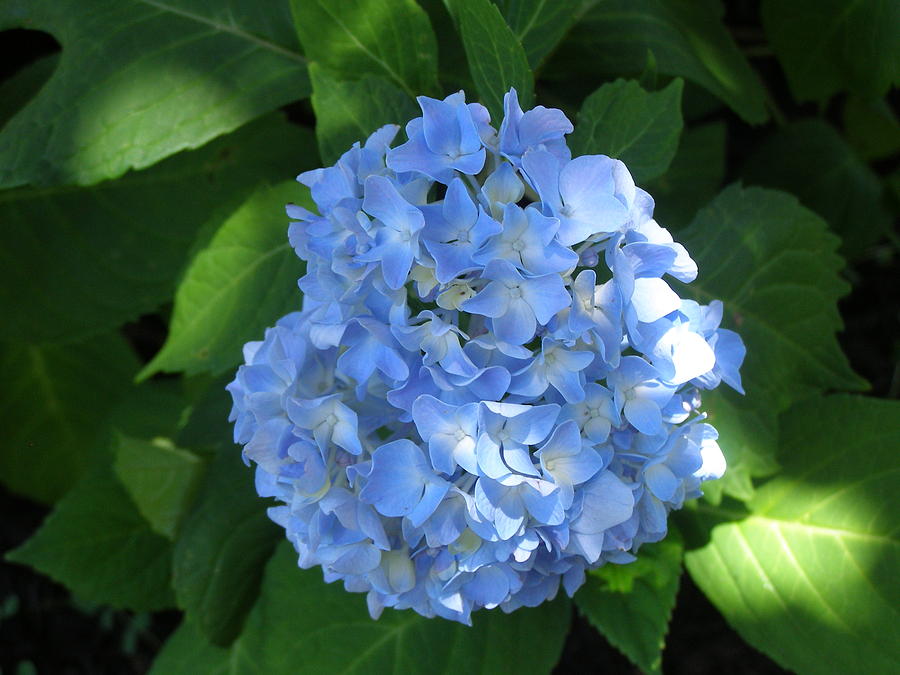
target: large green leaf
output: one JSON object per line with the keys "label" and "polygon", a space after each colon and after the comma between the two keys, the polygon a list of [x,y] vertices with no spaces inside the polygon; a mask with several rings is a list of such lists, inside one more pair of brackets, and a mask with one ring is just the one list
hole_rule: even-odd
{"label": "large green leaf", "polygon": [[677,594],[682,567],[682,545],[678,537],[671,535],[661,543],[641,546],[637,562],[621,566],[609,564],[588,574],[587,581],[574,597],[577,607],[608,640],[644,671],[650,673],[661,672],[662,652]]}
{"label": "large green leaf", "polygon": [[153,310],[170,297],[203,224],[216,225],[263,181],[277,181],[297,174],[297,169],[310,168],[315,154],[312,135],[273,116],[250,125],[199,150],[173,157],[150,169],[85,189],[62,187],[16,189],[0,193],[0,235],[5,243],[0,249],[0,309],[17,320],[0,322],[0,339],[36,341],[75,339],[112,328]]}
{"label": "large green leaf", "polygon": [[[386,610],[378,621],[369,619],[363,596],[346,592],[340,584],[323,584],[320,569],[299,570],[293,548],[284,542],[268,564],[260,598],[248,619],[243,633],[227,653],[191,643],[185,635],[198,630],[185,624],[165,646],[159,658],[161,664],[180,663],[191,672],[239,673],[257,671],[277,675],[292,673],[378,673],[397,672],[427,675],[437,672],[482,672],[549,673],[559,657],[569,625],[570,605],[563,597],[534,609],[521,609],[507,616],[496,609],[475,614],[472,628],[441,619],[426,619],[410,611]],[[154,672],[165,672],[160,665]]]}
{"label": "large green leaf", "polygon": [[120,481],[126,489],[142,516],[146,519],[152,530],[173,540],[179,524],[189,508],[203,474],[204,466],[203,460],[195,454],[177,447],[165,438],[155,438],[151,441],[126,436],[118,434],[115,441],[115,452],[114,469]]}
{"label": "large green leaf", "polygon": [[774,469],[777,414],[798,400],[824,389],[863,389],[867,384],[853,373],[834,335],[843,327],[836,302],[850,288],[838,275],[844,261],[834,252],[839,242],[820,218],[783,192],[734,185],[724,190],[679,236],[699,265],[699,279],[681,289],[702,303],[721,298],[725,308],[724,325],[740,332],[748,351],[742,372],[746,397],[725,389],[703,394],[704,407],[721,433],[720,442],[730,465],[724,479],[709,484],[706,491],[715,496],[721,489],[743,500],[751,496],[750,475],[764,475]]}
{"label": "large green leaf", "polygon": [[825,218],[843,241],[842,251],[849,257],[857,257],[884,233],[891,219],[883,204],[883,187],[877,175],[860,159],[837,132],[825,122],[817,119],[808,119],[781,128],[750,156],[744,168],[743,174],[746,182],[786,190],[796,195],[803,204]]}
{"label": "large green leaf", "polygon": [[154,610],[172,606],[174,600],[169,583],[172,551],[171,543],[152,531],[110,469],[101,463],[87,473],[82,479],[56,506],[35,535],[20,547],[7,555],[8,560],[29,565],[66,586],[83,600],[138,610]]}
{"label": "large green leaf", "polygon": [[200,0],[60,0],[46,2],[11,0],[0,4],[0,28],[23,27],[49,31],[64,47],[57,70],[37,96],[0,131],[0,188],[28,184],[89,184],[119,176],[130,168],[144,168],[180,150],[197,147],[275,108],[310,94],[305,64],[291,30],[287,2],[259,3],[249,0],[210,3]]}
{"label": "large green leaf", "polygon": [[0,479],[10,490],[43,502],[53,502],[63,495],[77,480],[84,469],[100,449],[107,416],[127,391],[138,363],[125,341],[114,335],[103,335],[85,342],[66,346],[0,343],[0,403],[6,419],[3,444],[0,448]]}
{"label": "large green leaf", "polygon": [[585,100],[578,115],[575,130],[568,141],[574,155],[591,154],[603,154],[622,160],[627,166],[638,183],[650,180],[664,173],[675,155],[683,124],[681,112],[682,80],[676,79],[660,92],[647,92],[635,81],[619,80],[602,86]]}
{"label": "large green leaf", "polygon": [[558,44],[568,30],[584,11],[590,3],[583,0],[493,0],[501,10],[506,21],[525,50],[529,65],[535,70],[544,59]]}
{"label": "large green leaf", "polygon": [[190,374],[205,372],[220,373],[240,362],[242,344],[253,339],[261,339],[265,328],[290,311],[300,311],[301,297],[296,284],[305,267],[288,243],[284,205],[290,201],[304,202],[311,207],[308,189],[291,180],[272,187],[261,188],[225,221],[207,248],[200,252],[189,267],[177,291],[169,336],[162,349],[140,373],[141,379],[160,371],[184,371]]}
{"label": "large green leaf", "polygon": [[150,675],[212,675],[238,675],[243,672],[237,668],[237,659],[239,655],[235,650],[217,646],[207,641],[199,626],[186,618],[169,637],[157,655],[150,670]]}
{"label": "large green leaf", "polygon": [[[247,614],[258,594],[264,566],[283,532],[266,517],[266,509],[270,503],[258,497],[253,488],[253,472],[242,463],[239,447],[229,444],[219,451],[210,468],[195,507],[185,522],[175,547],[173,566],[173,580],[177,601],[207,640],[215,644],[227,645],[238,635]],[[218,420],[223,429],[227,426],[225,415]]]}
{"label": "large green leaf", "polygon": [[853,146],[861,158],[868,161],[884,159],[900,153],[900,121],[891,105],[885,100],[877,99],[871,100],[856,96],[847,96],[843,112],[844,129],[849,144]]}
{"label": "large green leaf", "polygon": [[313,87],[312,103],[316,116],[316,134],[323,163],[327,165],[332,164],[357,141],[364,142],[369,135],[381,126],[390,123],[401,125],[421,113],[410,97],[381,77],[370,75],[353,82],[336,80],[317,64],[312,64],[310,70]]}
{"label": "large green leaf", "polygon": [[822,101],[840,91],[851,90],[870,97],[884,95],[892,85],[900,84],[900,3],[890,0],[763,0],[761,10],[763,24],[770,41],[784,69],[795,97],[801,101],[813,100]]}
{"label": "large green leaf", "polygon": [[479,95],[479,99],[488,109],[495,124],[499,124],[503,117],[503,97],[512,87],[516,88],[521,107],[526,110],[533,106],[533,76],[524,50],[500,13],[499,9],[488,0],[447,0],[456,21],[467,57],[470,72]]}
{"label": "large green leaf", "polygon": [[296,29],[308,57],[335,72],[343,79],[355,79],[368,74],[384,77],[412,97],[423,94],[437,94],[437,43],[427,15],[414,0],[291,0]]}
{"label": "large green leaf", "polygon": [[600,0],[572,30],[548,69],[570,81],[591,83],[600,78],[641,75],[647,63],[648,52],[653,53],[660,74],[683,77],[706,88],[734,109],[742,118],[751,123],[762,123],[768,118],[765,89],[721,21],[723,9],[719,0]]}
{"label": "large green leaf", "polygon": [[673,231],[683,228],[691,222],[701,206],[705,205],[718,193],[723,181],[725,170],[725,152],[726,126],[724,122],[718,121],[687,129],[682,135],[677,152],[665,174],[643,186],[655,199],[654,217],[663,226]]}
{"label": "large green leaf", "polygon": [[51,76],[59,63],[59,54],[54,53],[43,57],[24,67],[14,75],[0,84],[0,129],[30,100],[36,95]]}
{"label": "large green leaf", "polygon": [[753,514],[743,521],[716,526],[709,544],[686,555],[687,568],[698,585],[744,638],[786,667],[804,673],[888,673],[900,670],[900,585],[896,582],[900,559],[897,514],[900,509],[900,403],[845,395],[809,401],[784,413],[779,457],[784,471],[760,489],[749,505]]}

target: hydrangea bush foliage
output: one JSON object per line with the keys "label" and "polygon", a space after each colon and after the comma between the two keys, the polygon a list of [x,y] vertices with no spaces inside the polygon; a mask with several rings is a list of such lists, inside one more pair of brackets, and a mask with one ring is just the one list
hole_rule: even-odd
{"label": "hydrangea bush foliage", "polygon": [[318,213],[291,204],[290,242],[308,270],[300,280],[304,308],[281,318],[262,340],[244,346],[245,362],[228,388],[234,399],[235,440],[256,465],[256,490],[285,504],[268,511],[298,551],[302,568],[321,564],[327,582],[342,580],[347,591],[365,592],[373,618],[391,606],[468,623],[474,610],[501,606],[504,612],[554,599],[561,582],[570,596],[584,583],[586,569],[633,562],[642,544],[666,537],[668,513],[699,494],[702,481],[720,477],[726,467],[713,429],[700,410],[700,392],[726,382],[739,391],[744,346],[736,332],[720,328],[722,304],[681,299],[663,277],[691,283],[699,272],[687,250],[653,219],[653,198],[636,185],[624,163],[604,155],[572,156],[564,138],[574,127],[562,111],[539,106],[523,112],[514,88],[507,93],[498,133],[485,106],[467,102],[462,90],[442,100],[418,97],[422,115],[406,123],[404,142],[394,144],[400,127],[388,124],[344,153],[334,166],[304,172],[297,179],[310,188]]}
{"label": "hydrangea bush foliage", "polygon": [[[684,672],[713,661],[720,670],[875,673],[898,671],[898,413],[893,354],[896,243],[898,124],[889,104],[897,79],[896,5],[877,0],[734,3],[669,0],[165,0],[0,1],[0,31],[11,58],[0,70],[0,408],[6,411],[0,477],[16,516],[3,519],[4,577],[14,581],[0,595],[0,667],[4,671],[120,670],[155,659],[151,674],[516,672],[522,675],[627,670]],[[73,645],[74,620],[128,627],[116,665],[79,647],[119,643],[105,635]],[[42,602],[43,575],[69,588],[79,609]],[[37,625],[66,627],[37,650],[28,635]],[[102,606],[98,622],[81,610]]]}

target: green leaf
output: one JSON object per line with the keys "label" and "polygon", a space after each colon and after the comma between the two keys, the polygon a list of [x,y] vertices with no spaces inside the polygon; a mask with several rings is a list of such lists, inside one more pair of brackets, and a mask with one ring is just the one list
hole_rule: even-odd
{"label": "green leaf", "polygon": [[270,111],[310,93],[305,64],[291,30],[286,2],[260,4],[250,0],[233,0],[226,4],[178,0],[62,0],[50,2],[11,0],[0,4],[0,28],[21,27],[49,31],[63,46],[58,68],[39,94],[0,131],[0,188],[29,184],[91,184],[121,175],[129,169],[146,167],[181,150],[197,147]]}
{"label": "green leaf", "polygon": [[226,220],[206,249],[200,252],[189,267],[177,291],[169,335],[163,348],[141,372],[138,378],[145,378],[157,372],[220,373],[240,362],[242,345],[251,339],[261,339],[265,328],[290,311],[299,311],[301,302],[296,280],[303,274],[304,266],[288,242],[284,204],[296,200],[311,207],[308,189],[291,180],[274,186],[260,189]]}
{"label": "green leaf", "polygon": [[421,113],[410,97],[381,77],[371,75],[354,82],[346,82],[335,79],[315,63],[310,66],[310,74],[313,86],[312,104],[317,118],[316,131],[321,157],[325,165],[331,165],[357,141],[364,142],[371,133],[382,126],[390,123],[401,125]]}
{"label": "green leaf", "polygon": [[503,98],[512,86],[516,89],[521,107],[526,110],[533,106],[534,81],[525,52],[498,9],[490,0],[448,0],[459,30],[468,60],[470,72],[478,92],[480,102],[485,104],[496,124],[503,119]]}
{"label": "green leaf", "polygon": [[54,340],[69,341],[104,331],[154,310],[174,293],[176,281],[188,260],[192,245],[206,222],[216,226],[264,181],[278,181],[295,174],[315,157],[312,135],[273,115],[193,152],[181,154],[143,172],[129,174],[122,179],[83,189],[64,187],[18,189],[0,193],[0,236],[5,244],[0,248],[0,310],[15,314],[17,320],[0,322],[0,339],[36,341]]}
{"label": "green leaf", "polygon": [[232,404],[232,398],[225,388],[228,382],[235,376],[232,372],[222,377],[214,378],[200,394],[196,396],[186,421],[178,430],[174,438],[177,445],[212,454],[224,446],[230,447],[234,444],[231,424],[223,425],[221,420],[227,420]]}
{"label": "green leaf", "polygon": [[708,89],[735,110],[745,121],[755,124],[768,120],[766,93],[761,83],[722,22],[723,7],[717,0],[605,0],[596,4],[572,30],[547,70],[564,74],[570,81],[592,83],[602,78],[640,75],[646,66],[648,49],[654,54],[660,74],[683,77]]}
{"label": "green leaf", "polygon": [[427,15],[414,0],[291,0],[296,29],[307,56],[345,79],[356,79],[367,74],[382,76],[411,96],[437,93],[437,43]]}
{"label": "green leaf", "polygon": [[808,119],[781,128],[748,159],[743,171],[744,179],[749,183],[782,189],[796,195],[803,204],[825,218],[843,241],[842,252],[850,258],[858,257],[883,234],[892,220],[883,203],[883,187],[878,177],[854,152],[834,129],[822,120]]}
{"label": "green leaf", "polygon": [[235,665],[235,651],[216,646],[208,642],[198,626],[192,621],[185,619],[166,641],[153,662],[149,675],[196,675],[200,672],[204,675],[237,675],[238,671]]}
{"label": "green leaf", "polygon": [[59,54],[51,54],[37,60],[23,68],[14,75],[0,84],[0,129],[30,100],[36,95],[51,76],[59,63]]}
{"label": "green leaf", "polygon": [[900,509],[900,491],[897,479],[900,468],[900,402],[839,395],[805,402],[784,414],[780,450],[783,472],[759,489],[749,505],[753,514],[744,521],[716,526],[708,546],[686,554],[686,564],[691,576],[744,639],[788,668],[803,673],[889,673],[900,669],[900,591],[895,574],[900,565],[900,540],[897,535],[896,515]]}
{"label": "green leaf", "polygon": [[654,218],[669,230],[677,231],[691,222],[699,209],[713,198],[721,187],[725,171],[725,152],[726,124],[718,121],[687,129],[682,135],[677,151],[666,173],[644,186],[655,199]]}
{"label": "green leaf", "polygon": [[[484,610],[475,614],[472,627],[441,619],[426,619],[412,612],[387,609],[377,622],[369,618],[363,595],[346,592],[340,584],[324,584],[321,569],[299,570],[293,548],[284,541],[267,567],[260,598],[249,617],[243,633],[226,655],[202,645],[195,650],[186,636],[191,632],[196,636],[197,629],[186,625],[165,645],[159,658],[164,664],[179,663],[195,672],[243,673],[249,670],[274,674],[361,673],[397,672],[427,675],[437,672],[512,672],[526,674],[549,673],[559,657],[569,625],[570,605],[563,597],[534,609],[522,608],[507,616],[498,610]],[[153,672],[166,672],[160,666]]]}
{"label": "green leaf", "polygon": [[168,439],[160,438],[149,441],[116,434],[114,470],[142,515],[147,521],[153,531],[173,540],[179,524],[189,509],[204,470],[203,461],[196,455],[173,445]]}
{"label": "green leaf", "polygon": [[[475,615],[473,628],[441,619],[426,619],[410,611],[386,610],[377,623],[368,617],[363,596],[348,593],[338,584],[323,584],[320,569],[298,570],[295,551],[283,543],[268,566],[261,596],[236,647],[244,658],[264,672],[285,672],[322,673],[329,672],[362,673],[394,672],[431,674],[439,670],[447,672],[485,672],[548,673],[558,658],[568,626],[570,605],[566,602],[550,603],[533,610],[523,609],[507,616],[497,611],[485,611]],[[353,649],[347,649],[343,636],[352,631],[354,638]],[[525,650],[522,645],[538,645],[541,649]]]}
{"label": "green leaf", "polygon": [[634,81],[619,80],[602,86],[585,100],[578,115],[575,130],[568,141],[574,155],[603,154],[624,161],[637,182],[642,183],[657,177],[665,172],[674,157],[683,125],[680,106],[683,83],[677,78],[660,92],[646,92]]}
{"label": "green leaf", "polygon": [[581,0],[499,0],[494,0],[519,43],[523,45],[530,67],[535,70],[546,57],[557,45],[586,8],[587,3]]}
{"label": "green leaf", "polygon": [[8,421],[5,427],[3,447],[0,451],[0,479],[12,491],[46,503],[55,502],[74,484],[90,461],[100,450],[100,443],[107,416],[127,391],[138,363],[123,339],[115,335],[103,335],[82,343],[65,346],[0,343],[0,404]]}
{"label": "green leaf", "polygon": [[189,403],[185,395],[182,381],[171,378],[160,378],[132,387],[126,392],[121,401],[112,411],[108,418],[108,425],[110,429],[109,447],[113,446],[115,432],[138,438],[142,437],[149,438],[160,436],[170,438],[175,436],[183,426],[189,411]]}
{"label": "green leaf", "polygon": [[884,95],[892,85],[900,84],[900,5],[894,0],[795,0],[789,3],[778,0],[763,0],[761,7],[762,22],[774,50],[782,65],[795,98],[800,101],[824,101],[837,92],[848,90],[867,96],[876,97]]}
{"label": "green leaf", "polygon": [[[230,443],[218,452],[210,468],[195,507],[186,520],[175,546],[173,566],[173,582],[178,603],[206,640],[215,644],[228,645],[237,635],[258,594],[264,566],[283,532],[267,518],[266,510],[270,503],[258,497],[253,487],[253,472],[242,463],[240,449]],[[218,419],[221,427],[226,428],[226,415]]]}
{"label": "green leaf", "polygon": [[153,533],[109,468],[99,463],[61,500],[33,537],[6,556],[7,560],[29,565],[66,586],[83,600],[137,610],[156,610],[172,606],[173,598],[169,583],[172,545],[164,538]]}
{"label": "green leaf", "polygon": [[722,192],[679,237],[699,265],[699,279],[679,289],[704,304],[718,298],[724,302],[724,326],[738,331],[746,344],[747,354],[742,373],[746,397],[727,390],[703,393],[703,406],[720,432],[720,444],[730,465],[723,479],[704,487],[714,496],[719,489],[742,500],[750,496],[749,476],[769,474],[775,467],[773,460],[777,435],[777,414],[798,400],[826,389],[863,389],[867,384],[853,373],[834,335],[843,327],[836,303],[850,288],[838,275],[844,263],[835,252],[838,242],[821,219],[789,195],[775,191],[733,185]]}
{"label": "green leaf", "polygon": [[900,152],[900,123],[894,111],[885,100],[868,100],[855,96],[848,96],[844,106],[844,125],[848,142],[852,145],[862,159],[869,161],[887,158]]}
{"label": "green leaf", "polygon": [[681,574],[682,545],[678,537],[671,535],[661,543],[642,546],[637,561],[627,565],[608,564],[589,573],[585,584],[575,596],[576,605],[594,627],[598,630],[618,649],[646,673],[661,673],[662,652],[670,618],[674,607]]}

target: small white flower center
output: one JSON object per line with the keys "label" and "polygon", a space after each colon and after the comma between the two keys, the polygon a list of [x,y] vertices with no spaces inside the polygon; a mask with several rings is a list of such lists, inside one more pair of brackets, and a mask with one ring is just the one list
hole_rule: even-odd
{"label": "small white flower center", "polygon": [[469,235],[469,231],[465,229],[460,229],[456,237],[458,243],[469,243],[470,241]]}
{"label": "small white flower center", "polygon": [[460,429],[459,429],[454,433],[455,439],[459,442],[460,442],[467,437],[467,435],[464,430]]}
{"label": "small white flower center", "polygon": [[337,424],[338,423],[338,419],[334,413],[330,413],[326,418],[326,422],[329,426],[333,426]]}
{"label": "small white flower center", "polygon": [[520,286],[516,285],[509,287],[509,297],[513,299],[518,299],[522,297],[522,292]]}

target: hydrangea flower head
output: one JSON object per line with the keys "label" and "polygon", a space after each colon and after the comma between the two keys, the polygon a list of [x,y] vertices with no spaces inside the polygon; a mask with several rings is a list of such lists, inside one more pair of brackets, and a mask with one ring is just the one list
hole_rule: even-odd
{"label": "hydrangea flower head", "polygon": [[307,172],[297,178],[310,189],[318,214],[290,204],[289,240],[308,270],[298,283],[303,292],[302,310],[289,314],[244,349],[245,362],[228,388],[235,401],[230,418],[246,459],[255,463],[257,492],[281,502],[268,511],[296,548],[301,567],[322,566],[326,582],[341,580],[348,591],[365,592],[373,618],[388,606],[469,623],[473,610],[539,605],[563,588],[571,596],[592,567],[633,562],[642,544],[666,537],[668,513],[700,494],[701,482],[721,477],[725,466],[714,429],[699,410],[701,391],[725,383],[741,392],[739,369],[746,352],[738,334],[721,328],[722,303],[705,306],[679,297],[667,279],[691,282],[698,272],[688,253],[652,218],[653,198],[637,187],[623,162],[600,155],[572,157],[564,137],[574,129],[562,111],[539,107],[523,112],[512,89],[498,133],[486,109],[458,92],[441,101],[420,96],[422,116],[407,123],[404,142],[395,142],[400,128],[389,124],[346,152],[334,166]]}

